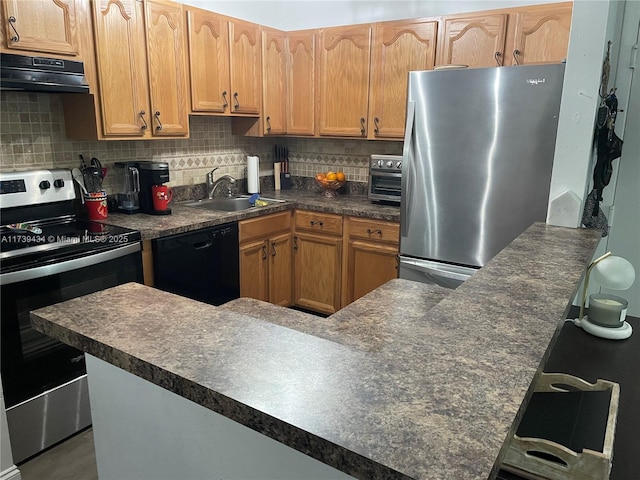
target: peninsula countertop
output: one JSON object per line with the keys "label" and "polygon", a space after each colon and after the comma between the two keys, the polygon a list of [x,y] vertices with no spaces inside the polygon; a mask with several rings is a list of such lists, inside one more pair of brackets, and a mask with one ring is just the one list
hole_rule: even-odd
{"label": "peninsula countertop", "polygon": [[[34,328],[210,409],[357,478],[482,479],[494,476],[501,461],[503,442],[512,433],[530,398],[533,384],[557,336],[578,284],[601,236],[599,231],[534,224],[456,290],[444,293],[439,288],[395,279],[317,324],[306,323],[293,311],[276,324],[261,317],[261,308],[240,312],[200,303],[136,284],[128,284],[31,312]],[[162,315],[149,315],[148,304],[162,305]]]}
{"label": "peninsula countertop", "polygon": [[365,195],[342,195],[332,198],[325,198],[316,191],[296,190],[281,190],[279,191],[266,191],[260,196],[284,201],[272,203],[264,207],[257,207],[246,210],[231,212],[225,212],[208,210],[186,206],[180,203],[171,204],[172,213],[168,215],[151,215],[140,213],[129,215],[121,213],[110,213],[104,223],[141,231],[142,240],[147,240],[190,231],[226,223],[296,208],[326,213],[362,217],[379,220],[400,221],[400,210],[398,206],[372,203]]}

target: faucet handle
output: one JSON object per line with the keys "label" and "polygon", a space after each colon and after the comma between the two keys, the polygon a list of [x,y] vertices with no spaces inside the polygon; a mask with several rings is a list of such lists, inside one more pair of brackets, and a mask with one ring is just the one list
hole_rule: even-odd
{"label": "faucet handle", "polygon": [[208,184],[211,185],[213,182],[213,173],[220,167],[214,167],[212,170],[207,173],[206,178]]}

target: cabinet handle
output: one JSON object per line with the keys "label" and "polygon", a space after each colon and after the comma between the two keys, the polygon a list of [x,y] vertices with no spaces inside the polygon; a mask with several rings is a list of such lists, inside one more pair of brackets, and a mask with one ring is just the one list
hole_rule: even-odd
{"label": "cabinet handle", "polygon": [[375,129],[374,127],[374,132],[377,136],[379,133],[379,119],[378,117],[374,117],[374,123]]}
{"label": "cabinet handle", "polygon": [[156,111],[154,115],[155,118],[158,124],[156,127],[157,132],[158,131],[161,131],[163,128],[162,124],[159,117],[160,117],[160,112],[158,111]]}
{"label": "cabinet handle", "polygon": [[365,119],[366,118],[362,117],[360,119],[361,130],[361,134],[364,135],[365,135],[366,131],[365,126]]}
{"label": "cabinet handle", "polygon": [[270,132],[271,130],[270,120],[270,116],[267,116],[266,118],[267,128],[267,132]]}
{"label": "cabinet handle", "polygon": [[323,222],[321,221],[314,221],[312,220],[309,222],[312,227],[316,225],[319,225],[321,227],[323,226]]}
{"label": "cabinet handle", "polygon": [[517,49],[516,48],[513,52],[513,56],[515,60],[516,64],[516,65],[520,65],[520,62],[518,58],[518,55],[522,54],[520,53],[522,52]]}
{"label": "cabinet handle", "polygon": [[19,42],[20,38],[19,34],[16,29],[15,26],[16,19],[14,16],[10,16],[8,19],[9,24],[16,35],[12,36],[10,40],[15,43]]}
{"label": "cabinet handle", "polygon": [[382,231],[379,229],[373,229],[373,230],[368,228],[366,231],[368,235],[377,234],[381,237],[382,237]]}
{"label": "cabinet handle", "polygon": [[266,245],[263,245],[262,248],[262,254],[263,252],[262,258],[263,260],[267,258],[267,256]]}
{"label": "cabinet handle", "polygon": [[139,115],[143,123],[143,125],[139,128],[142,130],[146,130],[148,127],[147,121],[145,120],[144,115],[147,113],[143,110],[142,109],[139,113]]}
{"label": "cabinet handle", "polygon": [[239,109],[240,105],[238,99],[238,94],[236,91],[233,95],[234,99],[234,107],[236,110]]}
{"label": "cabinet handle", "polygon": [[297,236],[293,236],[293,246],[294,250],[298,250],[298,238]]}
{"label": "cabinet handle", "polygon": [[275,241],[272,241],[271,245],[272,253],[272,257],[275,257],[277,253],[276,250],[275,245],[276,245]]}
{"label": "cabinet handle", "polygon": [[496,59],[497,66],[502,66],[503,62],[503,60],[501,60],[502,54],[502,53],[497,51],[494,55],[495,61]]}
{"label": "cabinet handle", "polygon": [[223,91],[222,94],[223,102],[224,100],[223,108],[226,109],[229,105],[227,98],[227,91]]}

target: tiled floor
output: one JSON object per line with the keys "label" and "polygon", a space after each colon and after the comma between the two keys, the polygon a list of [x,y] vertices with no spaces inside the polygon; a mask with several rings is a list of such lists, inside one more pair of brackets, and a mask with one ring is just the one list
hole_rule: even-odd
{"label": "tiled floor", "polygon": [[91,427],[18,466],[23,480],[98,480],[93,441],[93,433]]}

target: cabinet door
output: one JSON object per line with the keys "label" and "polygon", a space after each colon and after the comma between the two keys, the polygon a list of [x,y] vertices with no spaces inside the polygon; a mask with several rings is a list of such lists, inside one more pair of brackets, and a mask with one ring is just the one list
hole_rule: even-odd
{"label": "cabinet door", "polygon": [[248,114],[259,114],[261,99],[261,63],[260,32],[259,25],[234,19],[229,24],[230,46],[230,69],[232,94],[231,95],[231,113]]}
{"label": "cabinet door", "polygon": [[96,51],[96,59],[99,81],[99,93],[104,136],[122,136],[143,137],[151,124],[148,99],[148,88],[146,70],[144,23],[140,3],[135,0],[102,0],[93,2]]}
{"label": "cabinet door", "polygon": [[269,279],[268,284],[269,293],[268,298],[271,303],[283,306],[290,306],[292,302],[293,289],[292,288],[293,269],[292,260],[292,237],[290,232],[270,238],[268,241],[269,268],[268,275]]}
{"label": "cabinet door", "polygon": [[341,237],[302,234],[298,233],[294,237],[294,304],[315,311],[328,314],[332,314],[340,308],[341,262]]}
{"label": "cabinet door", "polygon": [[269,301],[268,282],[268,277],[267,273],[268,265],[268,261],[267,242],[263,240],[252,242],[241,245],[239,249],[240,261],[240,297],[246,297],[253,298],[264,301]]}
{"label": "cabinet door", "polygon": [[287,32],[287,115],[286,128],[288,134],[301,135],[313,135],[315,131],[315,49],[316,35],[315,31]]}
{"label": "cabinet door", "polygon": [[3,19],[2,17],[7,48],[11,49],[53,53],[68,55],[78,55],[78,47],[76,29],[76,13],[75,0],[3,0]]}
{"label": "cabinet door", "polygon": [[388,281],[398,276],[397,265],[397,258],[398,250],[396,246],[350,239],[348,243],[347,278],[347,286],[346,305],[354,301]]}
{"label": "cabinet door", "polygon": [[286,132],[285,124],[286,98],[285,51],[285,33],[275,30],[263,28],[262,35],[262,58],[263,64],[262,87],[263,109],[262,113],[263,129],[265,135],[282,134]]}
{"label": "cabinet door", "polygon": [[542,8],[534,8],[530,11],[523,9],[515,14],[514,48],[506,50],[507,55],[511,55],[510,64],[557,63],[566,59],[571,25],[572,3],[556,5],[546,5]]}
{"label": "cabinet door", "polygon": [[230,84],[229,61],[229,41],[228,18],[203,10],[190,8],[187,13],[189,49],[190,82],[191,90],[191,111],[198,112],[229,113]]}
{"label": "cabinet door", "polygon": [[408,72],[414,70],[433,70],[435,55],[437,21],[412,20],[377,23],[374,27],[371,69],[371,78],[369,132],[369,138],[403,138],[405,125],[407,81]]}
{"label": "cabinet door", "polygon": [[318,61],[319,135],[366,137],[367,133],[369,78],[371,26],[366,25],[352,26],[321,29],[319,35]]}
{"label": "cabinet door", "polygon": [[182,6],[176,3],[154,0],[145,0],[147,52],[153,135],[162,136],[186,135],[188,131],[187,96],[184,26]]}
{"label": "cabinet door", "polygon": [[507,14],[501,13],[488,15],[480,13],[472,15],[446,17],[442,20],[438,34],[437,65],[460,64],[472,67],[487,67],[503,65]]}

